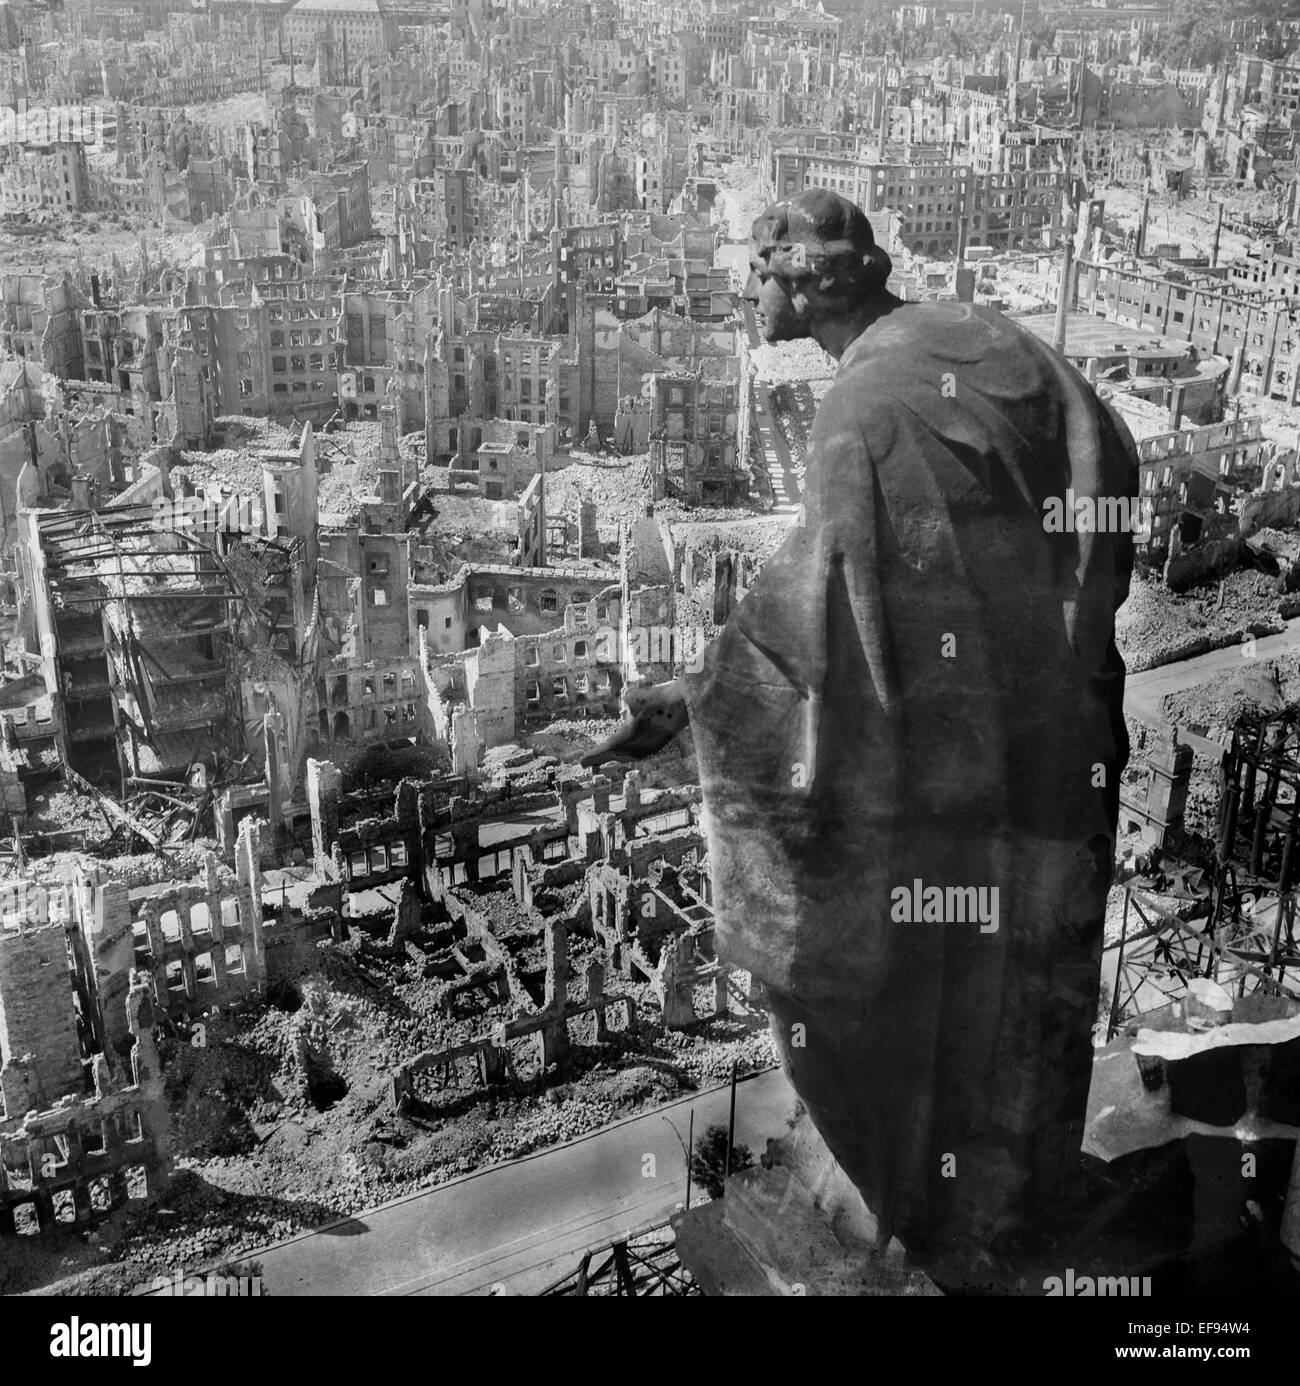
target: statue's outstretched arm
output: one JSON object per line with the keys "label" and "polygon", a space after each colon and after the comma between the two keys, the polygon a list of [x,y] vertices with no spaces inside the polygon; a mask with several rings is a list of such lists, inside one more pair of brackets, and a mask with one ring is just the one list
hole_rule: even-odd
{"label": "statue's outstretched arm", "polygon": [[688,718],[685,690],[679,679],[649,687],[634,687],[627,690],[624,699],[629,715],[610,738],[580,759],[581,766],[597,769],[609,760],[640,760],[661,750],[687,726]]}

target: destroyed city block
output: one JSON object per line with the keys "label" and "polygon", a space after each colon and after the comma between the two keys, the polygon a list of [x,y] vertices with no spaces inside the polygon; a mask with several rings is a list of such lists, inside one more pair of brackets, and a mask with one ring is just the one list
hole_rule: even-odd
{"label": "destroyed city block", "polygon": [[[1090,1041],[1091,1082],[1078,1133],[1088,1235],[1024,1255],[1015,1294],[1054,1294],[1083,1275],[1296,1295],[1300,1260],[1300,21],[1267,9],[1003,0],[753,0],[0,0],[0,1293],[160,1294],[194,1276],[273,1294],[939,1296],[953,1287],[843,1172],[773,1035],[766,978],[728,954],[705,745],[689,727],[651,755],[584,758],[616,736],[638,693],[696,675],[810,514],[815,424],[838,368],[816,339],[771,341],[748,293],[755,217],[819,191],[860,208],[901,302],[1004,317],[1122,425],[1135,456],[1130,588],[1114,619],[1127,735]],[[1084,535],[1105,523],[1084,491],[1064,496],[1057,527]]]}

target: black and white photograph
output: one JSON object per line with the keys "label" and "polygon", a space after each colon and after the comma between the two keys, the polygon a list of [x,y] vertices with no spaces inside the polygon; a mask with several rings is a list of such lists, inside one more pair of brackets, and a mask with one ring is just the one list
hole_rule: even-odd
{"label": "black and white photograph", "polygon": [[189,1372],[199,1331],[304,1341],[300,1363],[340,1368],[319,1300],[348,1299],[383,1338],[410,1333],[409,1297],[514,1301],[459,1309],[485,1337],[540,1342],[549,1298],[733,1299],[733,1347],[785,1330],[808,1367],[830,1324],[743,1301],[831,1298],[945,1366],[997,1304],[999,1337],[1040,1342],[1023,1365],[1284,1359],[1300,1277],[1300,0],[0,0],[0,1337],[3,1363],[59,1372],[71,1358]]}

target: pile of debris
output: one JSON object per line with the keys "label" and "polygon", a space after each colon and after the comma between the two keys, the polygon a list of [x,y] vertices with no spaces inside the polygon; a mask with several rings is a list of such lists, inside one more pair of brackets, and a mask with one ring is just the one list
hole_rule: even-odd
{"label": "pile of debris", "polygon": [[1116,617],[1116,643],[1131,674],[1240,642],[1246,634],[1265,635],[1283,630],[1288,609],[1276,590],[1276,580],[1255,571],[1240,570],[1213,584],[1180,595],[1169,590],[1158,578],[1134,573],[1128,598]]}

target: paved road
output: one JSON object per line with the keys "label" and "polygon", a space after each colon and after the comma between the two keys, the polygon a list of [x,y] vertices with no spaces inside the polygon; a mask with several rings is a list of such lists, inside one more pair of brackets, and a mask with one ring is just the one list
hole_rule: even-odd
{"label": "paved road", "polygon": [[739,241],[742,245],[746,268],[748,264],[748,238],[751,222],[743,215],[741,200],[735,192],[724,186],[719,185],[718,195],[724,206],[728,240]]}
{"label": "paved road", "polygon": [[754,386],[755,406],[754,424],[759,440],[772,490],[774,504],[770,513],[774,515],[795,515],[799,512],[802,495],[799,482],[794,472],[787,442],[773,408],[770,386],[756,381]]}
{"label": "paved road", "polygon": [[[801,508],[802,492],[793,468],[787,441],[776,418],[772,405],[769,385],[755,381],[754,386],[755,408],[753,422],[755,433],[773,495],[774,504],[771,514],[781,516],[795,516]],[[742,324],[751,348],[761,345],[752,308],[748,303],[742,305]]]}
{"label": "paved road", "polygon": [[[666,1220],[685,1196],[685,1158],[669,1120],[685,1141],[692,1107],[697,1139],[710,1124],[727,1121],[729,1090],[724,1086],[704,1091],[643,1116],[615,1124],[579,1141],[454,1181],[243,1258],[259,1262],[265,1293],[272,1295],[457,1295],[483,1293],[498,1283],[510,1294],[532,1294],[575,1270],[583,1251],[623,1232]],[[737,1141],[760,1155],[767,1137],[783,1135],[795,1095],[780,1070],[742,1080],[737,1089]]]}
{"label": "paved road", "polygon": [[[1160,703],[1168,694],[1222,677],[1241,669],[1250,662],[1242,653],[1244,646],[1236,644],[1223,649],[1140,673],[1129,675],[1126,680],[1125,712],[1154,727],[1161,727]],[[1300,619],[1289,622],[1286,632],[1256,639],[1255,648],[1257,661],[1300,649]]]}
{"label": "paved road", "polygon": [[722,243],[717,249],[715,256],[715,265],[727,268],[732,277],[732,284],[740,291],[749,275],[749,257],[747,240],[734,243]]}

